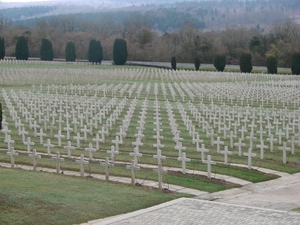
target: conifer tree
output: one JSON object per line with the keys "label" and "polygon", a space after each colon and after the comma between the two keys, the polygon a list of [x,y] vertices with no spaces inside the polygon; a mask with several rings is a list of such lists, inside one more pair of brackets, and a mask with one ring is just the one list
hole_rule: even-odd
{"label": "conifer tree", "polygon": [[171,59],[171,66],[173,70],[176,70],[177,67],[176,58],[174,55]]}
{"label": "conifer tree", "polygon": [[216,54],[214,57],[214,67],[219,71],[223,72],[225,68],[226,64],[226,56],[223,54]]}
{"label": "conifer tree", "polygon": [[2,105],[0,101],[0,130],[2,130],[2,118],[3,120],[2,113]]}
{"label": "conifer tree", "polygon": [[241,54],[240,59],[240,69],[242,73],[251,73],[252,69],[253,69],[252,62],[252,57],[250,53],[247,53],[245,52]]}
{"label": "conifer tree", "polygon": [[0,60],[4,59],[5,55],[5,47],[4,38],[2,37],[0,37]]}
{"label": "conifer tree", "polygon": [[124,65],[126,63],[128,55],[127,48],[127,44],[125,40],[123,39],[117,38],[114,43],[113,50],[113,60],[115,65]]}
{"label": "conifer tree", "polygon": [[93,63],[97,63],[101,64],[101,62],[103,58],[103,52],[101,44],[101,42],[94,39],[92,39],[89,44],[88,55],[88,61]]}
{"label": "conifer tree", "polygon": [[195,67],[196,71],[199,71],[200,65],[200,58],[201,57],[197,56],[195,58]]}
{"label": "conifer tree", "polygon": [[273,55],[268,55],[267,58],[266,63],[267,61],[267,69],[269,74],[277,74],[277,60],[275,56]]}
{"label": "conifer tree", "polygon": [[54,56],[53,51],[52,44],[50,40],[43,38],[42,41],[42,43],[40,51],[40,56],[41,60],[48,61],[53,61]]}
{"label": "conifer tree", "polygon": [[23,36],[19,36],[21,37],[18,37],[15,51],[15,56],[17,60],[28,60],[29,55],[29,51],[27,39]]}
{"label": "conifer tree", "polygon": [[68,62],[72,62],[76,61],[76,49],[74,44],[71,40],[70,42],[68,42],[65,48],[65,53],[66,61]]}
{"label": "conifer tree", "polygon": [[292,66],[291,68],[292,74],[299,75],[300,75],[300,52],[296,52],[293,54],[292,61]]}

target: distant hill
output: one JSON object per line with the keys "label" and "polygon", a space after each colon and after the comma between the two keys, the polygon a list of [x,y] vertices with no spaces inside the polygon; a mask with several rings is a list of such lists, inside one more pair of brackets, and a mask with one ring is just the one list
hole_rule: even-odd
{"label": "distant hill", "polygon": [[[75,20],[96,21],[109,15],[118,24],[122,24],[127,17],[132,17],[138,11],[148,22],[149,27],[161,32],[169,32],[177,29],[188,23],[199,29],[214,30],[216,31],[232,27],[244,26],[249,27],[259,27],[262,31],[274,23],[282,23],[288,18],[300,23],[299,0],[274,0],[270,1],[264,0],[240,1],[234,0],[221,0],[219,1],[211,0],[175,2],[170,0],[135,0],[125,1],[109,0],[100,2],[95,0],[81,1],[77,0],[62,3],[58,1],[55,0],[36,4],[32,3],[26,3],[18,4],[22,7],[17,7],[13,4],[14,8],[9,8],[7,3],[0,3],[0,20],[15,26],[31,27],[41,20],[49,21],[54,19],[60,19],[64,20],[72,16]],[[77,27],[73,28],[77,30],[81,28]]]}

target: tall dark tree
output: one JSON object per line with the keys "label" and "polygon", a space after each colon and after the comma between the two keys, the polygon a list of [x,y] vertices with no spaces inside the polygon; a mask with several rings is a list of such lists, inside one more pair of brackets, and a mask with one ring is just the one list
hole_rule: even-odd
{"label": "tall dark tree", "polygon": [[214,67],[219,71],[223,72],[225,68],[226,64],[226,56],[223,54],[216,54],[214,57]]}
{"label": "tall dark tree", "polygon": [[2,118],[3,120],[2,113],[2,105],[0,101],[0,130],[2,130]]}
{"label": "tall dark tree", "polygon": [[5,55],[5,49],[4,38],[2,37],[0,37],[0,60],[4,59]]}
{"label": "tall dark tree", "polygon": [[50,40],[43,38],[42,41],[42,43],[40,51],[40,56],[41,60],[46,61],[53,61],[54,55],[52,46],[52,42]]}
{"label": "tall dark tree", "polygon": [[200,57],[198,56],[195,57],[195,63],[194,61],[196,71],[199,71],[200,65]]}
{"label": "tall dark tree", "polygon": [[251,73],[251,72],[253,68],[252,63],[252,57],[250,53],[245,52],[241,54],[240,59],[240,68],[241,72],[246,73]]}
{"label": "tall dark tree", "polygon": [[65,49],[65,57],[67,62],[72,62],[76,61],[76,48],[73,42],[71,41],[67,43]]}
{"label": "tall dark tree", "polygon": [[29,55],[29,51],[27,39],[23,36],[19,36],[21,37],[18,37],[15,51],[15,55],[17,60],[28,60]]}
{"label": "tall dark tree", "polygon": [[177,66],[176,58],[174,55],[171,59],[171,66],[173,70],[176,70]]}
{"label": "tall dark tree", "polygon": [[299,75],[300,75],[300,52],[296,52],[293,54],[292,61],[292,66],[291,68],[292,74]]}
{"label": "tall dark tree", "polygon": [[127,48],[127,44],[125,40],[123,39],[117,38],[114,43],[113,50],[113,60],[115,65],[124,65],[126,63],[128,55]]}
{"label": "tall dark tree", "polygon": [[269,74],[277,74],[277,60],[275,56],[273,55],[268,55],[267,58],[266,63],[267,61],[267,69]]}
{"label": "tall dark tree", "polygon": [[88,55],[88,61],[93,63],[97,63],[101,64],[101,62],[103,58],[103,52],[101,44],[101,42],[94,39],[92,39],[89,44]]}

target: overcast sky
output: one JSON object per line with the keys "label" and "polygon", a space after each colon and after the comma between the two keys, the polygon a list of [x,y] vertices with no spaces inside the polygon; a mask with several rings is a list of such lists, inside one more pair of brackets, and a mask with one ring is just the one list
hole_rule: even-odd
{"label": "overcast sky", "polygon": [[50,1],[48,0],[2,0],[2,2],[37,2],[46,1]]}

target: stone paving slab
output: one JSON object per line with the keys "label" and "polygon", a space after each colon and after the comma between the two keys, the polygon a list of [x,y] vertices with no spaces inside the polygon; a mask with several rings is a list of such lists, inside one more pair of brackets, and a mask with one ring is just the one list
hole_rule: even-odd
{"label": "stone paving slab", "polygon": [[134,225],[142,225],[140,224],[154,225],[159,224],[166,225],[189,224],[187,225],[216,224],[228,225],[231,224],[254,225],[264,225],[262,224],[271,225],[299,225],[300,217],[299,213],[288,212],[275,210],[244,206],[193,199],[182,198],[146,209],[141,210],[115,217],[101,220],[88,222],[89,225],[105,225],[109,224],[116,225],[125,225],[129,224]]}

